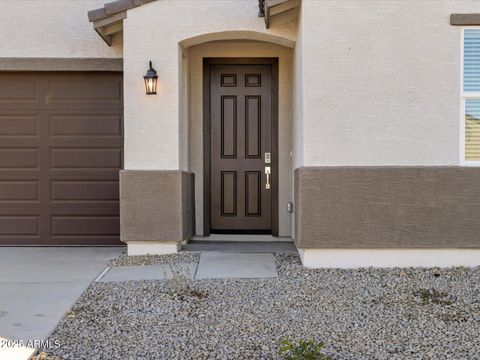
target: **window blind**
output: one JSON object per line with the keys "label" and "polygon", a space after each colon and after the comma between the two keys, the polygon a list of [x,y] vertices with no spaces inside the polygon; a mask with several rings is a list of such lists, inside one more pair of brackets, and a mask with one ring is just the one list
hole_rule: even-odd
{"label": "window blind", "polygon": [[464,125],[465,129],[464,138],[465,139],[464,158],[465,162],[480,162],[480,29],[464,29],[463,58],[463,95],[462,99],[465,111],[464,116]]}
{"label": "window blind", "polygon": [[480,99],[466,99],[465,102],[465,160],[480,160]]}
{"label": "window blind", "polygon": [[480,29],[464,29],[464,59],[463,88],[464,92],[480,92]]}

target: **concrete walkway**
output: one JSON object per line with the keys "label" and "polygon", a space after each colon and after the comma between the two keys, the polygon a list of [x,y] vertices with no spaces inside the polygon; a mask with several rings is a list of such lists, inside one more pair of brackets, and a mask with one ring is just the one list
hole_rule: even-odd
{"label": "concrete walkway", "polygon": [[210,279],[233,278],[270,278],[278,276],[276,269],[274,254],[270,253],[239,253],[217,252],[201,252],[199,263],[185,263],[169,265],[168,264],[133,266],[121,266],[109,268],[98,281],[103,282],[133,281],[146,280],[158,280],[167,279],[172,277],[172,270],[178,272],[195,280]]}
{"label": "concrete walkway", "polygon": [[269,278],[278,276],[276,269],[274,254],[268,253],[228,253],[206,252],[201,254],[200,260],[196,274],[195,279],[239,278]]}
{"label": "concrete walkway", "polygon": [[[122,252],[122,248],[40,248],[0,247],[0,338],[27,341],[37,341],[46,339],[66,312],[70,309],[77,299],[93,280],[104,270],[109,260],[118,256]],[[14,359],[12,354],[8,355],[0,350],[0,359]]]}
{"label": "concrete walkway", "polygon": [[150,280],[162,280],[173,277],[172,271],[178,271],[182,274],[192,279],[194,278],[197,270],[197,263],[182,263],[173,265],[173,270],[170,265],[166,264],[135,266],[126,266],[112,267],[100,278],[96,281],[103,282],[133,281]]}

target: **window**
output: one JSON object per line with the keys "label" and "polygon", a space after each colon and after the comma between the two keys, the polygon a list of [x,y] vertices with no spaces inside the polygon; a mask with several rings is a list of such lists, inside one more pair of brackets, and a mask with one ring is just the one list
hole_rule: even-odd
{"label": "window", "polygon": [[469,28],[463,30],[462,53],[462,78],[461,101],[462,114],[461,125],[461,163],[465,165],[480,165],[480,28]]}

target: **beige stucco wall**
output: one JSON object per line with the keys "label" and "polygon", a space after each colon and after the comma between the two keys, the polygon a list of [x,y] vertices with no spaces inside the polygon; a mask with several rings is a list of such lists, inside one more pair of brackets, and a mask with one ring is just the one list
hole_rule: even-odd
{"label": "beige stucco wall", "polygon": [[424,0],[420,1],[404,0],[345,0],[327,1],[303,0],[301,28],[305,29],[302,34],[304,110],[303,127],[303,157],[305,165],[356,165],[459,165],[460,59],[461,28],[449,26],[450,13],[478,13],[480,9],[478,0]]}
{"label": "beige stucco wall", "polygon": [[[161,0],[130,11],[125,23],[126,85],[126,168],[177,169],[188,170],[188,133],[184,125],[188,109],[182,109],[183,58],[189,57],[179,44],[189,44],[189,39],[209,33],[242,30],[277,35],[296,40],[293,70],[293,147],[294,167],[305,165],[457,165],[459,161],[459,122],[460,28],[449,26],[449,14],[456,12],[478,12],[477,0],[413,1],[406,0],[376,1],[347,0],[329,1],[303,0],[297,35],[295,23],[265,31],[263,20],[256,17],[257,10],[256,1],[246,0],[219,1],[187,0],[180,2]],[[159,96],[151,98],[143,96],[141,78],[145,71],[147,58],[152,58],[159,73]]]}
{"label": "beige stucco wall", "polygon": [[88,22],[87,12],[103,6],[106,1],[102,0],[2,0],[0,6],[0,57],[70,58],[122,58],[122,43],[121,38],[116,38],[112,47],[108,47],[93,29],[92,24]]}
{"label": "beige stucco wall", "polygon": [[293,167],[297,168],[303,165],[303,153],[304,149],[303,140],[303,127],[304,105],[304,85],[303,62],[303,40],[304,26],[302,13],[304,8],[300,5],[298,12],[297,26],[298,26],[297,40],[295,46],[295,50],[293,54],[292,77],[292,102],[293,124],[293,150],[292,154],[293,162]]}
{"label": "beige stucco wall", "polygon": [[203,87],[203,57],[277,57],[279,61],[279,112],[278,116],[279,142],[279,236],[291,236],[291,215],[286,211],[288,202],[292,200],[292,163],[291,159],[292,143],[291,83],[291,68],[292,64],[291,55],[292,49],[277,45],[259,42],[215,42],[192,47],[189,53],[190,105],[190,112],[189,137],[190,141],[189,158],[189,170],[195,173],[196,219],[196,234],[203,235]]}
{"label": "beige stucco wall", "polygon": [[[185,96],[182,87],[183,79],[182,70],[184,66],[182,58],[186,55],[183,48],[195,44],[195,40],[187,40],[204,34],[221,33],[209,36],[199,41],[220,40],[226,36],[233,38],[225,33],[230,31],[237,32],[237,39],[248,39],[252,32],[263,34],[275,35],[280,39],[295,40],[296,26],[293,22],[266,31],[263,18],[258,18],[258,2],[251,0],[161,0],[130,10],[124,24],[124,42],[125,126],[125,169],[177,169],[188,170],[187,158],[188,148],[182,123],[179,119],[186,119],[181,99]],[[157,96],[145,96],[142,79],[150,58],[159,74]]]}

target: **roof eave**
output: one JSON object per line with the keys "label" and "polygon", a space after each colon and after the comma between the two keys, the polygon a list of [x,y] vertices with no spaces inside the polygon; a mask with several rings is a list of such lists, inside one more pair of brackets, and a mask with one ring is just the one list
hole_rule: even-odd
{"label": "roof eave", "polygon": [[145,4],[152,2],[157,0],[118,0],[106,4],[101,8],[95,9],[88,12],[89,21],[93,23],[94,29],[105,42],[109,46],[111,47],[113,35],[123,32],[123,21],[127,16],[127,11]]}
{"label": "roof eave", "polygon": [[298,16],[298,11],[301,1],[302,0],[259,0],[259,4],[260,10],[259,16],[263,16],[265,19],[265,25],[267,29],[271,27],[269,26],[283,24],[287,22],[296,20]]}

